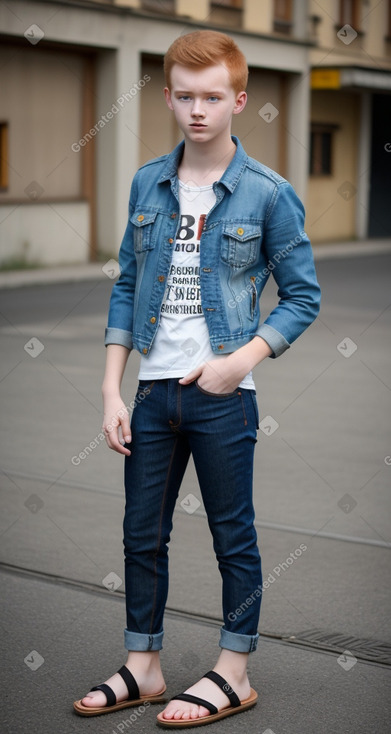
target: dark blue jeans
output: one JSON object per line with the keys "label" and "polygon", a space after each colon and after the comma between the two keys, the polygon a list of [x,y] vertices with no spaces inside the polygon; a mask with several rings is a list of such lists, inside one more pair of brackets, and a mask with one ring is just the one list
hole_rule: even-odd
{"label": "dark blue jeans", "polygon": [[220,646],[237,652],[250,652],[256,649],[262,589],[261,561],[257,545],[252,496],[253,461],[258,423],[258,410],[254,390],[238,388],[232,393],[217,395],[206,392],[195,382],[185,386],[179,384],[178,378],[139,382],[131,423],[132,431],[131,455],[125,458],[125,479],[126,501],[124,524],[125,573],[127,621],[125,632],[125,647],[129,650],[158,650],[162,648],[164,611],[168,592],[168,548],[175,504],[189,457],[192,453],[208,522],[213,538],[213,545],[222,579],[222,600],[224,624],[220,631]]}

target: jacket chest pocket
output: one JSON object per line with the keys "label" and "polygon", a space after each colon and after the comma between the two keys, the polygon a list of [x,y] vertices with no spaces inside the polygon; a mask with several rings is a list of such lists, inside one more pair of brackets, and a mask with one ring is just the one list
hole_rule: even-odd
{"label": "jacket chest pocket", "polygon": [[260,251],[262,231],[260,224],[237,222],[232,222],[223,225],[222,235],[221,254],[222,260],[231,266],[237,268],[241,268],[249,265],[255,262]]}
{"label": "jacket chest pocket", "polygon": [[157,211],[149,212],[136,211],[132,216],[130,220],[134,227],[133,234],[134,248],[135,252],[143,252],[154,248],[156,241],[156,226],[155,221],[158,213]]}

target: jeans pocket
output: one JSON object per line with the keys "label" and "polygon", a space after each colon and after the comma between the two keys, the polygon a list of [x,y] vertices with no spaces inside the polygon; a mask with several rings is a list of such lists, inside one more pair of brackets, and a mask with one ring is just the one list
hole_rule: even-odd
{"label": "jeans pocket", "polygon": [[238,269],[248,267],[255,262],[259,255],[262,236],[262,231],[260,223],[237,221],[233,220],[228,223],[223,224],[222,240],[221,247],[221,257],[223,261],[234,268]]}
{"label": "jeans pocket", "polygon": [[211,397],[218,398],[231,397],[237,395],[237,387],[234,391],[226,393],[213,393],[206,390],[199,385],[198,380],[195,380],[195,385],[199,391],[200,392],[205,395]]}
{"label": "jeans pocket", "polygon": [[157,210],[146,212],[144,214],[136,212],[133,215],[130,220],[134,227],[133,234],[134,248],[135,252],[140,253],[154,248],[157,237],[157,226],[158,222],[155,222],[158,214]]}

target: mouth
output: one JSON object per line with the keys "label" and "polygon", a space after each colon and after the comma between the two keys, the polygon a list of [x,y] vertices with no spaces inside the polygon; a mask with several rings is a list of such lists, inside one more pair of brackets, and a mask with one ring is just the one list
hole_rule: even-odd
{"label": "mouth", "polygon": [[205,128],[208,126],[202,123],[191,123],[190,126],[194,128]]}

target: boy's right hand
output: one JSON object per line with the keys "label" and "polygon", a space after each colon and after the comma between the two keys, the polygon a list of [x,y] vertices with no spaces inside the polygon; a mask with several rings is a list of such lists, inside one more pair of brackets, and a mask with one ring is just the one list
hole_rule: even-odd
{"label": "boy's right hand", "polygon": [[104,397],[103,401],[104,407],[104,415],[102,429],[105,435],[107,446],[121,454],[129,456],[131,451],[123,445],[123,442],[127,443],[131,443],[131,435],[129,415],[125,405],[120,396],[116,397]]}

